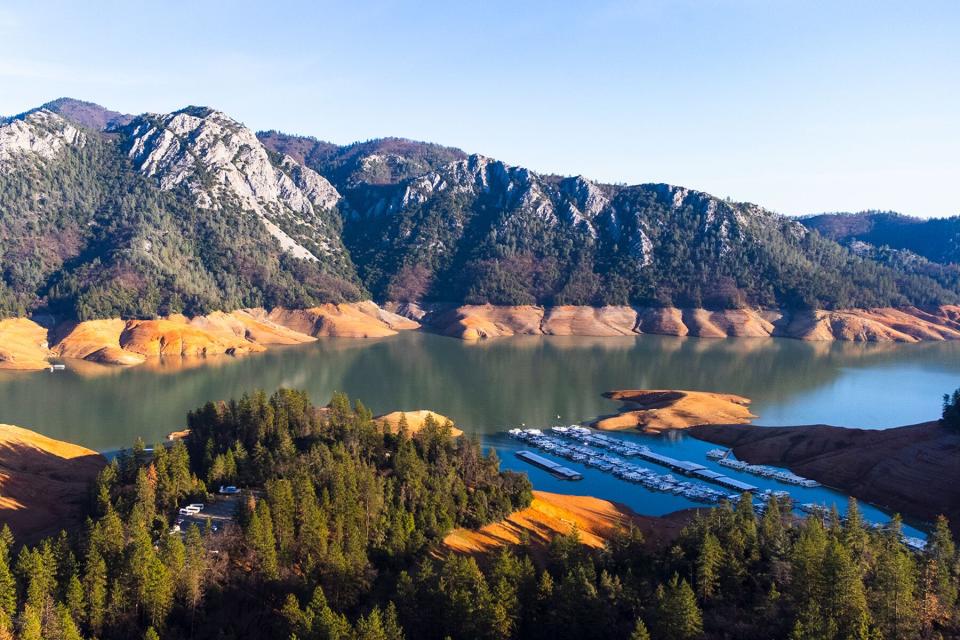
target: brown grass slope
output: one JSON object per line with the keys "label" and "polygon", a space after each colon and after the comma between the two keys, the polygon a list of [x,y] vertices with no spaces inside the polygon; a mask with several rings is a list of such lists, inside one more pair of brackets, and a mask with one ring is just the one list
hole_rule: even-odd
{"label": "brown grass slope", "polygon": [[81,524],[84,503],[87,499],[89,485],[107,461],[96,452],[83,447],[51,439],[29,430],[10,425],[0,424],[0,523],[9,525],[19,541],[29,542]]}

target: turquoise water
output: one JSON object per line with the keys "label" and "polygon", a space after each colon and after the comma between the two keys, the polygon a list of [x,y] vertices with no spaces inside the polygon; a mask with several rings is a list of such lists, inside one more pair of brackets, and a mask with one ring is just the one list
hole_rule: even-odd
{"label": "turquoise water", "polygon": [[[104,451],[128,445],[138,436],[154,442],[184,425],[186,412],[209,400],[230,398],[258,388],[269,390],[282,386],[306,389],[316,402],[325,403],[335,390],[345,391],[378,412],[429,408],[453,418],[460,427],[502,450],[503,464],[526,470],[539,488],[591,494],[621,501],[642,512],[656,514],[691,505],[678,496],[655,494],[590,468],[581,483],[562,483],[512,457],[512,443],[498,434],[522,423],[532,426],[574,423],[616,410],[616,405],[600,396],[603,391],[620,388],[680,388],[737,393],[752,398],[758,425],[826,423],[874,429],[926,421],[938,416],[940,395],[960,386],[960,343],[886,344],[817,343],[776,339],[695,339],[653,336],[613,338],[561,337],[516,337],[473,344],[425,333],[410,332],[379,340],[323,339],[316,343],[237,358],[226,356],[197,361],[167,360],[125,370],[69,361],[67,372],[0,375],[0,420]],[[650,446],[671,448],[671,455],[704,463],[703,452],[711,446],[688,438],[667,439],[632,435]],[[821,502],[844,498],[830,492],[801,500]],[[751,483],[767,487],[761,478],[744,476]]]}

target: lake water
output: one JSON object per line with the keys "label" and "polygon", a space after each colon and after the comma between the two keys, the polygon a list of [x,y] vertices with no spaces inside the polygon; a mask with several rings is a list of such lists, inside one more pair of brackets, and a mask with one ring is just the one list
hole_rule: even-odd
{"label": "lake water", "polygon": [[[782,425],[823,423],[870,428],[898,426],[937,418],[941,395],[960,386],[960,343],[885,344],[817,343],[777,339],[704,339],[649,336],[614,338],[562,337],[519,337],[470,343],[426,333],[408,332],[380,340],[322,339],[316,343],[237,358],[227,356],[190,361],[166,360],[124,370],[82,362],[68,362],[67,372],[0,375],[0,422],[17,424],[54,437],[104,451],[129,445],[138,435],[150,443],[185,425],[185,413],[209,400],[226,399],[260,388],[270,391],[281,386],[306,389],[316,403],[325,403],[335,390],[345,391],[377,412],[428,408],[453,418],[459,426],[500,450],[504,466],[528,471],[538,488],[596,495],[623,502],[643,513],[657,514],[693,505],[673,495],[655,494],[590,468],[582,482],[564,483],[515,459],[511,453],[518,445],[501,434],[510,427],[575,423],[616,410],[616,404],[601,397],[603,391],[620,388],[678,388],[737,393],[752,398],[758,425]],[[669,449],[672,456],[703,462],[708,445],[688,437],[664,438],[624,436]],[[841,496],[820,488],[802,499],[813,501],[843,500]],[[765,487],[762,479],[727,473]]]}

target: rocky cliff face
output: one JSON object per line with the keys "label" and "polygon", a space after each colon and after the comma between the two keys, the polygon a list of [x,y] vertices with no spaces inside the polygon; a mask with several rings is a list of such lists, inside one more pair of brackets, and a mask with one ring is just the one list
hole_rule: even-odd
{"label": "rocky cliff face", "polygon": [[86,135],[77,127],[51,111],[43,109],[28,113],[20,119],[15,119],[0,127],[0,172],[10,172],[29,166],[38,161],[48,161],[54,159],[66,145],[82,146],[86,141]]}
{"label": "rocky cliff face", "polygon": [[329,213],[339,202],[340,194],[325,178],[286,155],[275,162],[252,132],[221,112],[204,108],[190,108],[170,114],[139,116],[124,129],[129,137],[126,142],[127,154],[139,171],[155,180],[162,190],[185,187],[200,208],[216,210],[233,205],[257,215],[269,233],[295,257],[317,261],[319,254],[342,254],[344,250],[339,238],[339,232]]}

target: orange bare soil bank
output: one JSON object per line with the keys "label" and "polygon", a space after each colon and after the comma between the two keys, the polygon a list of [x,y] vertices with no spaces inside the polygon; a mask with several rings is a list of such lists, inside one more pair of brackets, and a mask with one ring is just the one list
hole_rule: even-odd
{"label": "orange bare soil bank", "polygon": [[670,429],[682,429],[705,424],[748,424],[755,416],[749,412],[750,400],[739,395],[693,391],[671,390],[619,390],[605,393],[604,397],[623,402],[625,408],[617,415],[597,419],[591,426],[604,430],[620,430],[636,428],[648,433],[655,433]]}
{"label": "orange bare soil bank", "polygon": [[277,308],[269,312],[263,309],[246,309],[189,318],[182,315],[146,320],[105,319],[63,323],[49,331],[27,318],[0,320],[0,369],[21,370],[40,370],[50,366],[48,358],[55,357],[114,365],[137,365],[155,357],[178,358],[200,357],[226,354],[235,355],[264,351],[268,346],[301,344],[315,341],[318,336],[366,338],[394,335],[399,331],[419,328],[419,323],[380,308],[371,301],[345,304],[332,304],[296,311]]}
{"label": "orange bare soil bank", "polygon": [[[383,425],[392,432],[396,433],[399,429],[400,422],[403,417],[406,417],[407,429],[410,434],[416,433],[422,429],[428,416],[432,416],[437,423],[442,425],[448,422],[453,423],[451,419],[444,416],[428,410],[418,410],[414,411],[396,411],[376,417],[375,421]],[[462,435],[463,431],[455,427],[450,430],[454,437]]]}
{"label": "orange bare soil bank", "polygon": [[389,306],[428,325],[441,334],[471,340],[518,335],[552,335],[611,336],[651,334],[713,338],[740,337],[784,337],[811,341],[832,340],[866,342],[910,342],[960,339],[960,305],[946,305],[927,310],[914,307],[835,310],[817,310],[733,309],[711,310],[694,308],[611,306],[602,307],[574,306],[541,307],[532,305],[510,306],[479,305],[420,307],[414,304],[394,304]]}
{"label": "orange bare soil bank", "polygon": [[627,508],[595,497],[558,494],[534,490],[532,504],[525,509],[515,512],[502,521],[490,524],[478,530],[458,529],[445,536],[444,544],[448,549],[462,553],[484,553],[502,546],[518,545],[523,538],[536,545],[543,545],[558,535],[566,535],[576,530],[582,543],[593,548],[599,548],[632,525],[640,529],[651,543],[675,538],[689,518],[691,512],[680,512],[661,518],[637,515]]}
{"label": "orange bare soil bank", "polygon": [[47,330],[36,323],[25,318],[0,319],[0,369],[17,370],[41,370],[50,366],[47,358],[51,355],[47,343]]}

